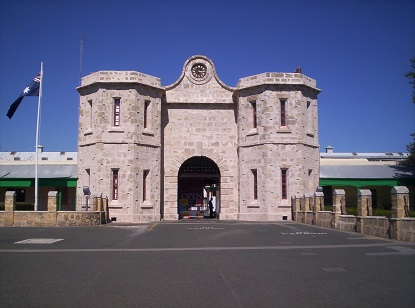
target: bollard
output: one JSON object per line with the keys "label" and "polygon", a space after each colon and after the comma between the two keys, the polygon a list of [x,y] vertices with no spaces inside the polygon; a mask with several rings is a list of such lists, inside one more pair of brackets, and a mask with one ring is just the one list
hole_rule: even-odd
{"label": "bollard", "polygon": [[402,218],[409,216],[409,190],[407,187],[403,186],[394,186],[391,191],[392,211],[392,218]]}
{"label": "bollard", "polygon": [[358,190],[357,199],[358,212],[358,216],[364,217],[368,216],[372,216],[372,194],[370,190],[361,189],[363,190]]}
{"label": "bollard", "polygon": [[4,222],[4,226],[13,226],[14,224],[14,212],[16,205],[16,192],[14,191],[7,191],[5,195],[5,205]]}
{"label": "bollard", "polygon": [[58,197],[58,192],[56,191],[49,191],[48,194],[48,199],[47,204],[48,212],[55,212],[57,211]]}
{"label": "bollard", "polygon": [[345,214],[345,209],[343,213],[343,208],[345,208],[345,191],[341,189],[335,189],[333,195],[333,207],[332,214],[331,227],[336,229],[340,218],[340,214]]}

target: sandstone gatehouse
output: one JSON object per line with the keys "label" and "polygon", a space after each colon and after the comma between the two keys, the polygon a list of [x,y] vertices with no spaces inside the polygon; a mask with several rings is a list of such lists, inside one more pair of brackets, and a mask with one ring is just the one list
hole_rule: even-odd
{"label": "sandstone gatehouse", "polygon": [[[235,87],[225,85],[217,76],[213,62],[205,56],[195,55],[186,60],[177,82],[163,87],[159,78],[134,71],[99,71],[84,77],[78,90],[80,95],[78,158],[78,191],[88,188],[92,194],[101,194],[108,197],[109,214],[114,220],[128,222],[142,222],[188,218],[213,217],[223,220],[275,221],[292,219],[291,197],[300,194],[314,193],[319,183],[319,154],[317,98],[320,91],[316,86],[316,81],[302,74],[300,68],[294,73],[264,73],[239,79]],[[214,206],[209,212],[209,200]]]}

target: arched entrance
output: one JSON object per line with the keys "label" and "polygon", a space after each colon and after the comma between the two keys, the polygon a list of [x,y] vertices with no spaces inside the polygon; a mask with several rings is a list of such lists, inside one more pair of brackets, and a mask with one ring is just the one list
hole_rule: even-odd
{"label": "arched entrance", "polygon": [[218,218],[220,211],[220,172],[218,167],[214,161],[204,156],[196,156],[190,158],[183,163],[178,172],[178,209],[179,219],[188,218]]}

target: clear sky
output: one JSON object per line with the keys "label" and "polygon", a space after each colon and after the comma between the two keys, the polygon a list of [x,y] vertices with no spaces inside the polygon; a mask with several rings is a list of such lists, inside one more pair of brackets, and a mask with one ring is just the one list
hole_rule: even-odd
{"label": "clear sky", "polygon": [[34,151],[37,104],[37,97],[25,97],[12,119],[5,117],[9,106],[37,74],[43,60],[44,68],[40,143],[48,151],[77,151],[78,110],[79,96],[76,90],[80,77],[80,37],[84,35],[82,75],[101,70],[133,70],[161,78],[162,86],[170,85],[180,77],[184,62],[190,57],[199,54],[207,56],[213,61],[219,78],[228,86],[235,86],[240,78],[265,72],[292,72],[301,65],[304,74],[317,80],[317,85],[322,91],[318,98],[319,118],[319,141],[322,152],[327,145],[333,146],[335,152],[403,152],[411,140],[410,133],[415,132],[415,105],[411,100],[412,88],[404,74],[411,70],[410,59],[415,56],[415,1],[405,0],[306,0],[302,1],[256,0],[189,1],[69,0],[1,0],[0,5],[0,105],[0,151]]}

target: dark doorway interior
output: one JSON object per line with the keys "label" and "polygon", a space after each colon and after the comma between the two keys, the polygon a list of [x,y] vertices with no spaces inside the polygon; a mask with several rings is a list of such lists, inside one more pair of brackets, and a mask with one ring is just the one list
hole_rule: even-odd
{"label": "dark doorway interior", "polygon": [[179,219],[194,218],[218,218],[220,210],[220,197],[219,193],[220,179],[220,172],[218,166],[209,158],[202,156],[196,156],[198,157],[193,157],[184,162],[179,170],[178,177],[178,209]]}

